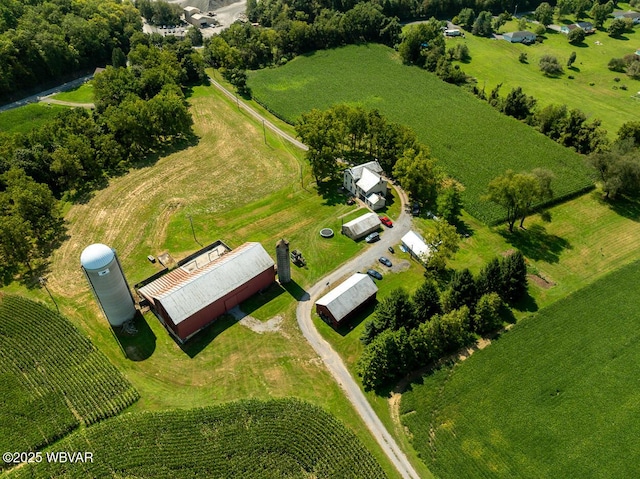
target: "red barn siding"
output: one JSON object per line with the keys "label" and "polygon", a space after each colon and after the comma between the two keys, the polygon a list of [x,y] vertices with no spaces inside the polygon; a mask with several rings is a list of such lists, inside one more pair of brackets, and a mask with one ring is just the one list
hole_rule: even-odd
{"label": "red barn siding", "polygon": [[260,291],[271,285],[275,280],[275,268],[271,267],[234,290],[205,307],[176,325],[161,305],[161,300],[156,299],[156,307],[158,312],[165,321],[166,325],[172,330],[177,337],[184,341],[201,329],[203,328],[231,309]]}

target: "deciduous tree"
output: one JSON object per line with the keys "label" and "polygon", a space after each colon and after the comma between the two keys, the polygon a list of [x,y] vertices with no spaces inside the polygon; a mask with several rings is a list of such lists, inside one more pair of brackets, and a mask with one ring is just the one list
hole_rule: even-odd
{"label": "deciduous tree", "polygon": [[427,150],[421,148],[418,152],[414,149],[409,149],[404,151],[403,155],[397,161],[393,169],[394,176],[405,190],[409,193],[412,199],[426,205],[435,205],[438,189],[442,181],[443,174],[435,159],[431,158]]}

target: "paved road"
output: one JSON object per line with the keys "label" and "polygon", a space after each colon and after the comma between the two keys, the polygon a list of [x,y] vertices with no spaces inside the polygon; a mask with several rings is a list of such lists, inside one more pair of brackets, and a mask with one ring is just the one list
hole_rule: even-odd
{"label": "paved road", "polygon": [[39,102],[42,97],[46,97],[64,91],[68,91],[78,87],[93,77],[93,73],[86,76],[63,84],[50,89],[20,100],[0,107],[0,112],[16,108],[31,103]]}
{"label": "paved road", "polygon": [[59,100],[55,99],[50,96],[40,97],[40,102],[45,103],[73,107],[91,109],[95,108],[95,103],[82,103],[74,102]]}
{"label": "paved road", "polygon": [[[381,240],[368,247],[365,251],[320,280],[308,290],[298,304],[296,313],[299,326],[303,334],[321,358],[384,451],[404,479],[421,479],[393,438],[379,419],[364,395],[356,381],[349,372],[340,357],[326,340],[322,338],[313,324],[311,316],[314,300],[347,277],[358,271],[363,271],[376,264],[379,257],[385,255],[390,256],[387,250],[388,246],[398,246],[403,235],[411,229],[411,218],[406,212],[407,197],[403,190],[395,187],[402,204],[400,217],[396,219],[393,227],[385,229],[381,236]],[[267,120],[259,113],[243,102],[212,78],[211,83],[233,100],[242,108],[283,138],[304,150],[308,147]]]}

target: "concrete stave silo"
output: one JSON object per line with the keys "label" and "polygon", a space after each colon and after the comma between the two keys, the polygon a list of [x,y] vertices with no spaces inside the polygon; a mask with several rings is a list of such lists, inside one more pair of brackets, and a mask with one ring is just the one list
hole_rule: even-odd
{"label": "concrete stave silo", "polygon": [[282,284],[287,283],[291,281],[290,259],[289,246],[289,242],[284,239],[282,239],[276,243],[277,272],[279,281]]}
{"label": "concrete stave silo", "polygon": [[82,252],[80,260],[83,271],[101,308],[107,319],[112,326],[120,326],[127,321],[133,318],[136,312],[134,301],[115,251],[106,245],[98,243],[86,247]]}

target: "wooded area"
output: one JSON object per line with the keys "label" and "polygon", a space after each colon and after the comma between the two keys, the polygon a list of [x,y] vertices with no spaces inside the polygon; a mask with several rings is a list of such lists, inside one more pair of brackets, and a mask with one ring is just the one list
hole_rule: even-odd
{"label": "wooded area", "polygon": [[114,0],[3,0],[0,4],[0,100],[10,98],[13,93],[81,71],[104,65],[110,61],[114,49],[119,48],[126,53],[129,49],[129,39],[134,32],[141,31],[142,25],[139,13],[131,3]]}

